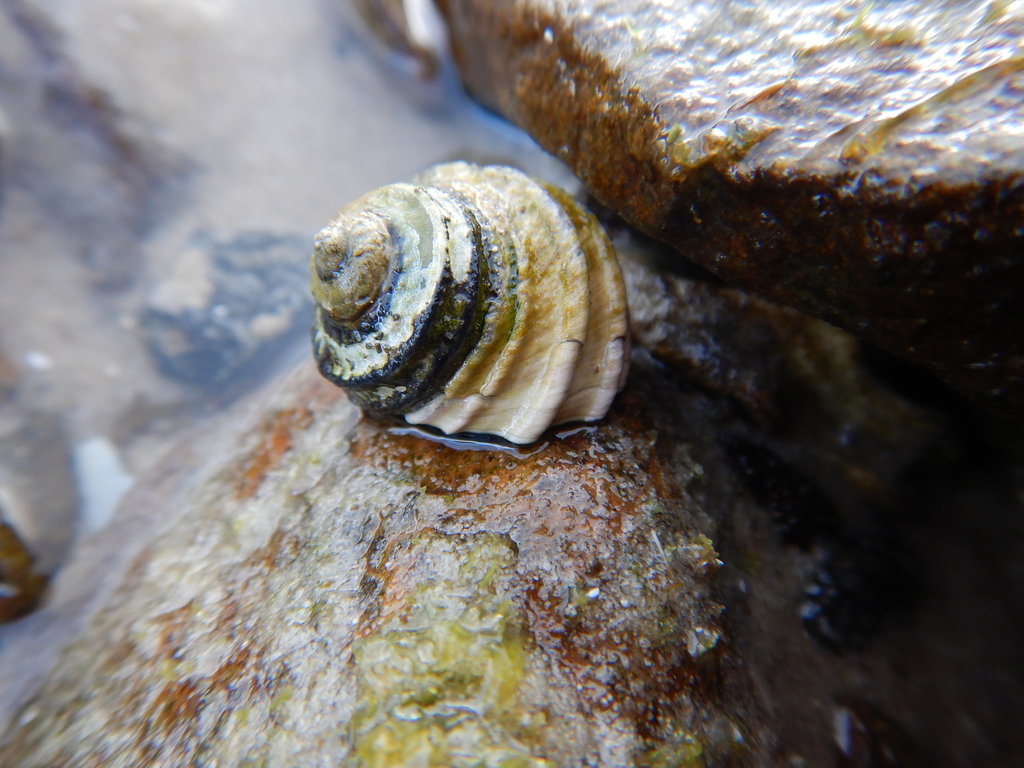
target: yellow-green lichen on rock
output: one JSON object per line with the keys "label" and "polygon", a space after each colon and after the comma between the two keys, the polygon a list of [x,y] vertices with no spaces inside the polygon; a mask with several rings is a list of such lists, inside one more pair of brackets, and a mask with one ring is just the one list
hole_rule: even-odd
{"label": "yellow-green lichen on rock", "polygon": [[485,766],[489,768],[534,768],[551,764],[531,754],[531,731],[545,722],[544,713],[521,708],[517,693],[524,678],[525,656],[521,617],[495,584],[497,575],[514,564],[516,553],[511,540],[491,533],[454,537],[425,531],[414,538],[415,559],[451,559],[451,578],[423,582],[409,592],[403,604],[384,618],[380,625],[352,645],[359,679],[359,705],[351,724],[355,764],[374,768],[394,766]]}
{"label": "yellow-green lichen on rock", "polygon": [[692,734],[683,732],[675,739],[659,747],[648,750],[638,756],[637,765],[641,768],[698,768],[704,764],[701,758],[703,751],[700,741]]}

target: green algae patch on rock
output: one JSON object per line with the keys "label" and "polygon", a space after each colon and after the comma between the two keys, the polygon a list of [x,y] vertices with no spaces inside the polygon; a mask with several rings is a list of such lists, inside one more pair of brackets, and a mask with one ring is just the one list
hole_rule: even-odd
{"label": "green algae patch on rock", "polygon": [[640,755],[637,761],[638,768],[698,768],[704,764],[701,758],[703,753],[702,745],[692,734],[682,733],[674,743],[650,750]]}
{"label": "green algae patch on rock", "polygon": [[529,732],[545,721],[544,711],[521,708],[517,695],[524,678],[525,655],[522,617],[507,598],[495,591],[495,573],[509,568],[516,559],[515,547],[508,538],[490,534],[451,537],[429,532],[418,535],[412,545],[419,555],[452,561],[452,578],[441,578],[418,585],[409,595],[406,604],[353,644],[353,655],[358,672],[360,701],[351,723],[354,750],[362,764],[372,768],[417,765],[475,766],[491,768],[538,768],[552,764],[531,754],[528,746],[537,736]]}

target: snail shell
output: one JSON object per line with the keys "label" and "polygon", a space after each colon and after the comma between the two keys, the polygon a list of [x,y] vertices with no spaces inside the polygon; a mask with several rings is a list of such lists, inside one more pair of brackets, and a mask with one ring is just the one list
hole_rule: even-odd
{"label": "snail shell", "polygon": [[369,193],[346,207],[317,237],[311,261],[311,289],[317,304],[312,344],[321,374],[346,390],[353,401],[369,413],[402,414],[408,423],[431,425],[449,434],[462,432],[495,435],[515,443],[532,443],[550,424],[601,419],[625,380],[628,363],[628,314],[624,286],[614,250],[598,222],[565,191],[542,184],[512,168],[459,162],[434,166],[407,183],[392,184]]}

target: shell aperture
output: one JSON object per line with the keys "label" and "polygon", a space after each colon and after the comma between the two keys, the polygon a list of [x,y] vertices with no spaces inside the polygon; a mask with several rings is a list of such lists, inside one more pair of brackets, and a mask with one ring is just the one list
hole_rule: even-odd
{"label": "shell aperture", "polygon": [[368,412],[402,415],[411,424],[427,424],[447,433],[488,433],[519,444],[532,443],[551,424],[601,419],[626,379],[629,347],[625,291],[614,250],[596,219],[565,191],[543,185],[513,168],[457,162],[434,166],[407,183],[376,189],[348,206],[317,236],[311,261],[311,289],[318,305],[313,331],[314,354],[321,374],[346,390],[353,401]]}

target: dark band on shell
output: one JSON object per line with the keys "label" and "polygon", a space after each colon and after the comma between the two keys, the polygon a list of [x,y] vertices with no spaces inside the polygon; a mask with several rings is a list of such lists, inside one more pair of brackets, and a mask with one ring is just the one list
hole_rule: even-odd
{"label": "dark band on shell", "polygon": [[493,434],[518,443],[532,442],[552,423],[601,419],[624,380],[628,353],[627,316],[624,291],[613,249],[594,218],[564,191],[546,187],[512,168],[452,163],[430,168],[409,184],[394,184],[371,192],[348,206],[317,237],[311,264],[311,286],[318,305],[313,332],[314,352],[322,375],[347,390],[353,401],[369,412],[403,415],[410,424],[430,424],[448,433],[465,432]]}

